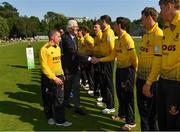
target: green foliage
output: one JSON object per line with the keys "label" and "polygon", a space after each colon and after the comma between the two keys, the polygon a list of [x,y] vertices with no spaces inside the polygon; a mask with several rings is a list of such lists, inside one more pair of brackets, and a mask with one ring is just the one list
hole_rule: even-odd
{"label": "green foliage", "polygon": [[136,19],[138,20],[135,20],[132,22],[130,31],[131,35],[136,36],[142,36],[144,32],[143,28],[141,24],[141,19]]}
{"label": "green foliage", "polygon": [[22,16],[18,18],[16,26],[17,26],[17,29],[20,34],[18,35],[25,37],[29,36],[30,34],[30,25],[28,17],[26,16],[22,17]]}
{"label": "green foliage", "polygon": [[48,33],[49,28],[48,25],[44,19],[42,21],[41,19],[40,26],[40,31],[36,34],[39,35],[47,35]]}
{"label": "green foliage", "polygon": [[0,16],[5,17],[3,18],[7,18],[18,17],[19,15],[19,14],[17,10],[17,9],[7,2],[3,2],[1,6],[0,4]]}
{"label": "green foliage", "polygon": [[67,23],[67,19],[63,14],[59,14],[54,12],[48,11],[50,12],[46,12],[48,13],[44,15],[44,20],[47,24],[48,25],[48,29],[54,29],[52,28],[61,29],[61,27],[64,31]]}
{"label": "green foliage", "polygon": [[29,18],[31,29],[31,36],[33,37],[37,35],[37,32],[41,31],[40,30],[40,21],[38,17],[32,16]]}
{"label": "green foliage", "polygon": [[6,19],[8,23],[8,25],[10,32],[8,33],[11,33],[7,36],[11,35],[9,36],[13,35],[13,31],[12,31],[14,28],[14,26],[19,15],[18,10],[10,4],[7,2],[3,2],[1,6],[0,4],[0,16]]}
{"label": "green foliage", "polygon": [[90,19],[92,20],[85,20],[87,21],[84,20],[83,22],[79,22],[78,24],[80,28],[82,26],[86,26],[90,29],[90,33],[93,37],[94,36],[93,25],[94,20]]}
{"label": "green foliage", "polygon": [[0,18],[0,38],[3,39],[7,37],[9,33],[9,28],[7,22],[7,20],[1,17]]}

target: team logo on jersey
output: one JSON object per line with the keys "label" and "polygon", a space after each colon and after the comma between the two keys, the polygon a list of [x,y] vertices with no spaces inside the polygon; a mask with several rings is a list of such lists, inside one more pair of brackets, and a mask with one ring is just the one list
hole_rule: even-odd
{"label": "team logo on jersey", "polygon": [[154,48],[154,53],[157,54],[160,52],[160,46],[158,45],[157,44]]}
{"label": "team logo on jersey", "polygon": [[149,39],[146,43],[148,46],[150,44],[150,40]]}
{"label": "team logo on jersey", "polygon": [[177,110],[177,106],[170,106],[169,113],[172,115],[176,115],[180,112]]}
{"label": "team logo on jersey", "polygon": [[140,49],[142,52],[149,52],[148,48],[141,46]]}
{"label": "team logo on jersey", "polygon": [[60,56],[56,56],[58,57],[53,57],[53,61],[55,61],[60,60]]}
{"label": "team logo on jersey", "polygon": [[107,37],[107,41],[110,42],[111,40],[111,38],[109,37]]}
{"label": "team logo on jersey", "polygon": [[126,49],[129,49],[129,45],[127,43],[126,45]]}
{"label": "team logo on jersey", "polygon": [[162,50],[165,51],[165,50],[170,51],[176,51],[176,45],[162,45]]}

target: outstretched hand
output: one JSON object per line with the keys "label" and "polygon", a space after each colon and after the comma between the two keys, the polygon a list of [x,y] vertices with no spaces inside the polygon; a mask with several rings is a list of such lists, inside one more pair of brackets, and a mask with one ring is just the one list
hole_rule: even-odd
{"label": "outstretched hand", "polygon": [[95,64],[100,62],[100,59],[95,57],[92,57],[91,63]]}

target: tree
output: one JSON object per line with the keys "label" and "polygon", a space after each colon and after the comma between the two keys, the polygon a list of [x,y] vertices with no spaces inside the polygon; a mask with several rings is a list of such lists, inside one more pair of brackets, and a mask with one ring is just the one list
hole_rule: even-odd
{"label": "tree", "polygon": [[37,32],[41,31],[40,30],[40,21],[38,17],[33,16],[29,17],[25,16],[20,16],[17,21],[16,26],[13,28],[16,28],[16,32],[15,34],[14,32],[15,36],[20,37],[24,37],[22,38],[27,37],[33,37],[37,35]]}
{"label": "tree", "polygon": [[31,33],[31,35],[29,36],[33,37],[37,35],[37,32],[41,31],[40,30],[40,21],[38,17],[32,16],[29,18],[30,29],[29,29]]}
{"label": "tree", "polygon": [[90,33],[93,37],[95,35],[93,29],[93,22],[96,20],[91,20],[93,19],[89,20],[83,20],[83,22],[79,22],[78,24],[80,28],[82,26],[86,26],[90,29]]}
{"label": "tree", "polygon": [[66,16],[65,16],[62,14],[60,14],[49,11],[50,12],[46,12],[48,13],[44,15],[44,20],[48,26],[48,30],[51,29],[56,28],[57,29],[61,29],[61,27],[64,31],[65,29],[65,25],[66,27],[67,20]]}
{"label": "tree", "polygon": [[19,17],[19,14],[17,9],[7,2],[3,2],[1,6],[0,4],[0,16],[6,19],[7,19],[7,21],[9,28],[10,32],[10,36],[13,36],[14,32],[13,30],[18,17]]}
{"label": "tree", "polygon": [[47,35],[48,33],[49,28],[48,25],[45,20],[41,20],[40,25],[40,31],[36,34],[41,35]]}
{"label": "tree", "polygon": [[131,22],[130,34],[134,36],[141,36],[145,33],[144,32],[141,22],[141,19],[137,19],[139,20],[133,20],[132,24]]}
{"label": "tree", "polygon": [[7,20],[1,17],[0,18],[0,38],[2,39],[7,38],[7,37],[9,34],[9,28],[7,22]]}
{"label": "tree", "polygon": [[7,2],[3,2],[1,6],[0,4],[0,16],[5,17],[3,18],[17,17],[19,16],[18,10],[10,4]]}

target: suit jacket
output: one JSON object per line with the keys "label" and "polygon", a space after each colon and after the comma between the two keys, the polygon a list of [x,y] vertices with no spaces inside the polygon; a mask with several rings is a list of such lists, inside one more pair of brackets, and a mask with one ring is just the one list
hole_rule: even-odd
{"label": "suit jacket", "polygon": [[65,75],[68,74],[73,74],[77,73],[80,69],[80,61],[87,62],[88,62],[88,56],[83,56],[79,54],[78,53],[78,49],[76,48],[77,46],[78,47],[77,43],[78,43],[76,38],[76,46],[76,47],[74,45],[74,43],[70,35],[70,33],[66,32],[68,33],[65,33],[62,37],[62,44],[64,56],[62,64]]}

